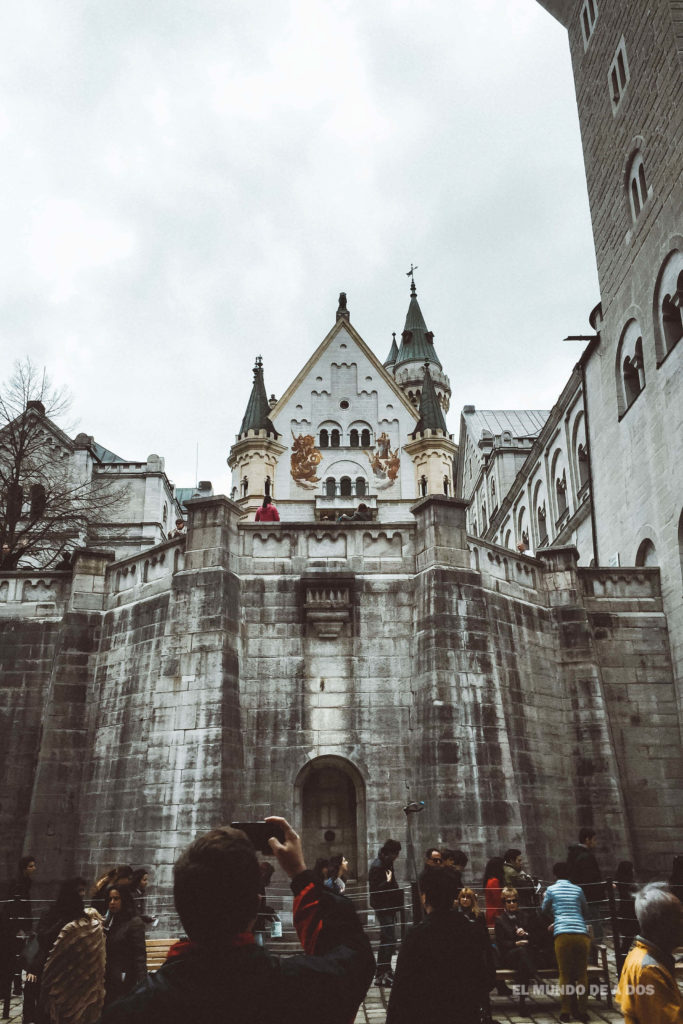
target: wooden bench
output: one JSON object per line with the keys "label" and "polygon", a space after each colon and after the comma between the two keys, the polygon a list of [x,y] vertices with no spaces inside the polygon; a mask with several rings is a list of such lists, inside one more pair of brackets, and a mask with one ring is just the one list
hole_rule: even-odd
{"label": "wooden bench", "polygon": [[[592,983],[594,990],[605,996],[608,1007],[612,1008],[612,1001],[611,984],[608,967],[606,946],[597,944],[592,947],[597,953],[598,965],[588,964],[588,975],[589,995]],[[507,968],[498,968],[495,973],[498,980],[509,985],[515,985],[515,970]],[[557,965],[551,968],[541,968],[536,972],[540,978],[550,980],[559,978]],[[495,946],[495,929],[492,925],[488,929],[491,941]],[[525,993],[520,991],[519,998],[520,1007],[524,1005]]]}
{"label": "wooden bench", "polygon": [[148,973],[155,972],[165,962],[169,949],[179,940],[174,937],[169,938],[146,938],[146,965]]}

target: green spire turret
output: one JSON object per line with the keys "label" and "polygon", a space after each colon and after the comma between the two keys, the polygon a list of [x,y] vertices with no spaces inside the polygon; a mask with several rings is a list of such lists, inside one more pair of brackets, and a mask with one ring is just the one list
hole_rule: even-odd
{"label": "green spire turret", "polygon": [[398,357],[398,347],[396,341],[396,333],[392,332],[392,343],[389,355],[383,364],[385,368],[390,368],[394,366]]}
{"label": "green spire turret", "polygon": [[415,437],[427,430],[438,430],[447,435],[448,431],[443,413],[429,369],[429,361],[425,360],[424,375],[420,397],[419,412],[420,418],[411,436]]}
{"label": "green spire turret", "polygon": [[441,369],[441,364],[434,347],[433,341],[434,335],[428,330],[418,302],[414,276],[411,271],[411,296],[400,347],[396,361],[396,367],[409,362],[421,362],[427,359]]}
{"label": "green spire turret", "polygon": [[278,436],[277,432],[269,417],[270,407],[265,388],[262,357],[258,355],[253,371],[254,377],[252,389],[238,436],[241,437],[251,430],[257,431],[264,430],[276,437]]}

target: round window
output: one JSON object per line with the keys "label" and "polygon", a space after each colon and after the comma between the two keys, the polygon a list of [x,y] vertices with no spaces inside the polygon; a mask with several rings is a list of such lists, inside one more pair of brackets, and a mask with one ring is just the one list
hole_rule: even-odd
{"label": "round window", "polygon": [[325,842],[332,843],[336,839],[336,834],[334,830],[329,829],[324,832],[324,838]]}
{"label": "round window", "polygon": [[340,408],[344,409],[348,409],[349,408],[349,404],[348,400],[344,399],[340,401]]}

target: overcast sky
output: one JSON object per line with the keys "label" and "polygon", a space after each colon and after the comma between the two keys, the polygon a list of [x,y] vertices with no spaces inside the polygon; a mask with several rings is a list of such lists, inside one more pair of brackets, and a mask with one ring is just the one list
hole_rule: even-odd
{"label": "overcast sky", "polygon": [[16,357],[27,355],[73,392],[76,426],[127,459],[164,455],[167,473],[180,486],[194,483],[196,447],[199,443],[198,477],[229,493],[227,458],[248,398],[255,355],[263,355],[267,391],[280,395],[334,323],[338,293],[346,290],[352,323],[383,361],[405,321],[412,261],[422,309],[453,391],[448,428],[457,434],[460,408],[551,408],[580,353],[582,344],[561,341],[568,334],[589,333],[587,316],[599,297],[566,30],[533,0],[384,0],[233,2],[229,0],[118,0],[63,3],[34,0],[4,7],[0,46],[0,120],[1,214],[0,319],[3,378]]}

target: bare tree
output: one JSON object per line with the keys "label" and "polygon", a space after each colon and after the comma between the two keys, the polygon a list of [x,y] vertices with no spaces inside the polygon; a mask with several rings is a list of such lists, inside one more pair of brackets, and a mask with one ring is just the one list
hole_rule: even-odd
{"label": "bare tree", "polygon": [[16,362],[11,377],[0,390],[0,569],[15,569],[21,559],[32,565],[49,566],[69,547],[84,541],[90,531],[99,524],[111,519],[112,514],[126,498],[126,488],[86,470],[86,460],[73,459],[74,443],[55,422],[65,414],[70,404],[70,397],[64,389],[54,389],[47,375],[36,368],[28,358]]}

